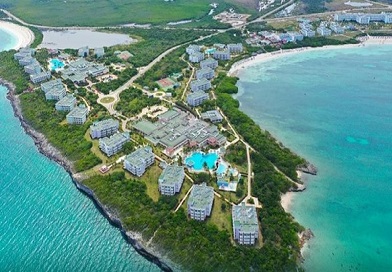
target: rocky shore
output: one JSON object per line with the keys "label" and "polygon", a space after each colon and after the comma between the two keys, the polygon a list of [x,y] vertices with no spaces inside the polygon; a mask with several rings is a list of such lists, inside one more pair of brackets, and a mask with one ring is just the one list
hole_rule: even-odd
{"label": "rocky shore", "polygon": [[62,166],[70,175],[74,184],[78,190],[90,198],[96,207],[101,213],[110,223],[112,225],[118,228],[124,238],[138,253],[151,262],[155,264],[164,271],[174,271],[167,263],[162,260],[162,254],[149,247],[144,246],[146,242],[142,240],[141,235],[134,232],[130,232],[125,230],[120,219],[104,205],[99,200],[91,189],[81,183],[82,177],[75,173],[72,162],[62,155],[61,152],[51,145],[43,134],[33,129],[23,117],[19,99],[17,95],[15,95],[15,85],[0,78],[0,84],[6,86],[8,90],[7,97],[10,101],[14,112],[15,117],[17,117],[26,133],[32,138],[40,153]]}

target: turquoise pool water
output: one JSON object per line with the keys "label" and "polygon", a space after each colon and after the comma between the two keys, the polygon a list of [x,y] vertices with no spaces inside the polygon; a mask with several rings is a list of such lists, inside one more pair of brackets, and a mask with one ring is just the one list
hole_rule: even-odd
{"label": "turquoise pool water", "polygon": [[218,159],[218,154],[214,153],[209,153],[205,154],[201,152],[195,152],[190,156],[185,159],[185,161],[186,165],[197,171],[203,170],[203,167],[204,163],[207,163],[208,167],[210,170],[214,168],[216,163]]}
{"label": "turquoise pool water", "polygon": [[227,166],[223,163],[221,161],[221,164],[220,162],[216,171],[216,174],[224,174],[226,172]]}
{"label": "turquoise pool water", "polygon": [[214,48],[208,48],[210,49],[206,49],[205,52],[207,54],[212,54],[217,50]]}
{"label": "turquoise pool water", "polygon": [[51,60],[50,61],[50,69],[53,71],[59,68],[63,68],[65,64],[63,63],[65,62],[63,62],[58,59],[53,59]]}

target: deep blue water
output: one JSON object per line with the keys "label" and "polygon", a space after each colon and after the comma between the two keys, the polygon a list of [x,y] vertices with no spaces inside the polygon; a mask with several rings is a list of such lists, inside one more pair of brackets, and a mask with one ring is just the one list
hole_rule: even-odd
{"label": "deep blue water", "polygon": [[315,164],[319,170],[318,176],[307,180],[307,190],[303,193],[296,194],[292,207],[292,213],[301,224],[312,229],[315,236],[304,250],[305,260],[304,266],[307,271],[392,271],[392,84],[392,46],[366,46],[362,48],[307,52],[286,56],[250,67],[240,72],[238,86],[240,91],[238,97],[242,109],[264,128],[268,130],[287,146]]}

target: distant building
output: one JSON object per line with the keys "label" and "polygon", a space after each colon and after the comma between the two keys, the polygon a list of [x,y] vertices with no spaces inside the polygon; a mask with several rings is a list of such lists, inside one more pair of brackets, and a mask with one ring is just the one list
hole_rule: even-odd
{"label": "distant building", "polygon": [[163,195],[173,195],[179,192],[180,192],[185,176],[184,168],[183,166],[173,165],[167,165],[165,169],[163,171],[158,180],[159,188],[160,193]]}
{"label": "distant building", "polygon": [[332,31],[324,26],[321,26],[317,28],[317,33],[321,35],[322,36],[330,36],[332,33]]}
{"label": "distant building", "polygon": [[213,123],[215,123],[222,122],[223,118],[219,111],[215,110],[210,110],[212,111],[208,111],[201,113],[201,118],[205,120],[209,120]]}
{"label": "distant building", "polygon": [[155,157],[151,147],[150,146],[146,146],[138,149],[125,157],[124,164],[124,168],[130,172],[134,175],[141,177],[145,172],[147,168],[148,167],[154,163],[154,161]]}
{"label": "distant building", "polygon": [[227,60],[231,60],[229,59],[231,58],[229,50],[225,49],[227,50],[221,51],[215,51],[213,54],[213,58],[219,60],[223,60],[223,61]]}
{"label": "distant building", "polygon": [[130,141],[130,136],[129,132],[126,132],[122,133],[116,133],[109,137],[100,138],[99,141],[99,146],[102,152],[106,154],[109,157],[117,153],[121,150],[125,143],[126,143]]}
{"label": "distant building", "polygon": [[339,13],[334,15],[334,20],[339,22],[344,21],[354,21],[358,23],[359,24],[368,24],[372,22],[382,22],[388,24],[392,23],[392,13],[381,13],[377,14],[367,13]]}
{"label": "distant building", "polygon": [[232,217],[233,227],[234,239],[238,241],[239,244],[249,245],[253,245],[258,237],[259,229],[256,209],[255,206],[246,205],[243,201],[240,205],[234,205],[232,209]]}
{"label": "distant building", "polygon": [[304,29],[306,28],[302,29],[301,28],[301,33],[306,37],[314,37],[316,33],[314,30],[308,28]]}
{"label": "distant building", "polygon": [[54,100],[58,101],[62,99],[62,98],[66,96],[66,90],[64,86],[62,85],[57,85],[45,93],[45,96],[46,100]]}
{"label": "distant building", "polygon": [[198,45],[189,45],[186,49],[186,53],[190,55],[194,53],[200,52],[201,51],[201,47]]}
{"label": "distant building", "polygon": [[67,114],[66,119],[69,125],[70,124],[75,124],[79,125],[84,124],[87,118],[88,110],[88,108],[83,104],[74,108]]}
{"label": "distant building", "polygon": [[206,68],[197,70],[196,73],[196,79],[200,80],[200,79],[204,78],[207,79],[211,79],[213,78],[215,74],[214,70],[208,67]]}
{"label": "distant building", "polygon": [[24,71],[30,75],[35,74],[37,74],[41,72],[42,70],[42,68],[38,62],[39,61],[36,61],[28,65],[24,66]]}
{"label": "distant building", "polygon": [[78,55],[79,57],[83,57],[83,58],[88,56],[89,54],[89,49],[86,45],[85,47],[82,47],[78,49]]}
{"label": "distant building", "polygon": [[75,107],[76,103],[76,99],[72,94],[68,94],[60,100],[55,104],[55,109],[58,111],[70,111]]}
{"label": "distant building", "polygon": [[80,58],[75,61],[70,63],[69,62],[68,68],[64,69],[61,73],[64,80],[68,79],[77,84],[85,82],[85,79],[89,76],[96,77],[102,75],[103,75],[109,72],[108,68],[101,64],[90,62],[82,58]]}
{"label": "distant building", "polygon": [[304,35],[298,32],[288,32],[288,33],[290,36],[292,41],[296,42],[297,41],[302,41],[304,37]]}
{"label": "distant building", "polygon": [[243,51],[243,45],[240,43],[236,43],[238,44],[229,44],[228,43],[227,48],[231,54],[235,54],[242,53]]}
{"label": "distant building", "polygon": [[93,139],[111,136],[117,132],[119,128],[119,121],[114,119],[107,119],[102,121],[94,122],[90,127],[90,134]]}
{"label": "distant building", "polygon": [[52,74],[48,71],[44,71],[37,74],[34,74],[30,75],[30,80],[35,84],[45,81],[49,79],[50,79],[51,75]]}
{"label": "distant building", "polygon": [[102,47],[97,47],[99,48],[94,48],[94,55],[98,58],[100,58],[104,56],[104,48]]}
{"label": "distant building", "polygon": [[330,28],[334,33],[339,34],[343,34],[345,32],[344,28],[337,24],[338,23],[334,23],[332,24],[331,22]]}
{"label": "distant building", "polygon": [[214,69],[218,67],[218,61],[214,59],[210,58],[209,58],[207,59],[206,59],[200,62],[200,65],[201,69],[209,68]]}
{"label": "distant building", "polygon": [[54,79],[56,80],[52,80],[41,84],[41,90],[45,93],[46,93],[52,89],[58,87],[63,86],[61,79]]}
{"label": "distant building", "polygon": [[203,79],[195,80],[191,81],[190,86],[190,88],[192,92],[201,91],[206,91],[210,89],[211,87],[211,82],[205,78],[201,78]]}
{"label": "distant building", "polygon": [[189,61],[193,63],[197,63],[203,60],[204,60],[204,54],[200,52],[196,52],[189,55]]}
{"label": "distant building", "polygon": [[191,106],[193,107],[201,105],[203,102],[209,99],[209,95],[203,91],[197,91],[193,93],[187,95],[187,103]]}
{"label": "distant building", "polygon": [[35,50],[31,48],[27,47],[23,48],[20,48],[18,52],[14,54],[14,58],[15,60],[19,60],[27,57],[31,57],[34,56],[35,52]]}
{"label": "distant building", "polygon": [[206,185],[206,183],[202,183],[201,185],[193,185],[193,188],[188,199],[187,206],[187,211],[190,218],[201,221],[205,221],[206,217],[211,215],[212,208],[214,199],[214,191],[212,187]]}
{"label": "distant building", "polygon": [[30,56],[25,56],[27,57],[18,60],[19,64],[19,65],[26,66],[31,64],[37,61],[36,60],[36,59]]}

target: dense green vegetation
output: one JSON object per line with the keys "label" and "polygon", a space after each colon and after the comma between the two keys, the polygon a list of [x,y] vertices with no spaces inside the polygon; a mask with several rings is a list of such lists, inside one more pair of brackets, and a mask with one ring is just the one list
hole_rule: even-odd
{"label": "dense green vegetation", "polygon": [[105,29],[105,31],[111,31],[126,34],[136,38],[139,42],[127,45],[119,45],[108,48],[105,53],[105,60],[116,63],[121,61],[114,54],[115,51],[120,50],[120,51],[127,50],[134,55],[128,61],[136,67],[145,66],[166,50],[176,45],[191,41],[201,36],[207,35],[211,33],[201,30],[192,30],[192,31],[181,29],[166,29],[156,27],[148,29],[132,28],[110,29]]}
{"label": "dense green vegetation", "polygon": [[45,100],[44,93],[38,89],[36,92],[23,93],[20,98],[23,114],[26,120],[37,130],[43,133],[52,144],[61,151],[64,156],[74,162],[74,167],[77,172],[89,169],[98,164],[102,161],[90,151],[92,143],[86,140],[84,136],[88,128],[91,123],[89,122],[81,126],[75,125],[70,125],[61,123],[65,118],[66,113],[56,111],[54,107],[54,102],[49,102]]}
{"label": "dense green vegetation", "polygon": [[29,27],[29,28],[34,34],[35,39],[34,40],[32,44],[31,43],[30,47],[35,48],[42,43],[43,37],[43,36],[42,32],[38,29],[34,27]]}
{"label": "dense green vegetation", "polygon": [[12,50],[0,52],[0,72],[1,78],[8,81],[13,83],[16,88],[16,93],[21,93],[29,87],[29,80],[28,75],[24,73],[23,67],[19,65],[18,61],[14,60],[13,55],[16,51]]}
{"label": "dense green vegetation", "polygon": [[116,110],[120,111],[124,115],[128,117],[134,116],[142,111],[143,108],[150,106],[156,105],[160,103],[160,98],[149,98],[148,96],[144,95],[142,91],[138,89],[133,88],[129,88],[120,94],[120,101],[116,106]]}
{"label": "dense green vegetation", "polygon": [[[2,0],[0,6],[1,7],[10,11],[29,23],[52,26],[103,26],[133,23],[150,23],[157,24],[190,19],[203,18],[209,11],[211,1],[205,0],[184,0],[168,1],[146,0],[142,1],[130,0],[117,1],[97,0],[93,1],[87,0],[78,0],[64,1],[60,0],[50,1],[10,0]],[[235,0],[217,0],[214,2],[219,3],[218,12],[232,7],[241,12],[248,12],[255,13],[255,9],[251,6],[243,4],[243,1]]]}
{"label": "dense green vegetation", "polygon": [[214,81],[215,86],[216,84],[217,104],[226,114],[232,124],[249,144],[258,151],[268,160],[276,166],[284,173],[293,180],[297,180],[296,167],[301,164],[305,163],[304,159],[300,158],[275,140],[267,131],[262,131],[258,125],[249,117],[241,111],[239,109],[239,102],[230,96],[236,87],[235,84],[237,80],[236,78],[228,79],[225,74],[220,74]]}
{"label": "dense green vegetation", "polygon": [[132,77],[137,74],[137,70],[134,68],[127,68],[124,70],[119,74],[117,79],[109,81],[110,82],[100,82],[94,85],[95,88],[99,91],[105,94],[109,94],[110,92],[115,90],[121,86],[125,83]]}

